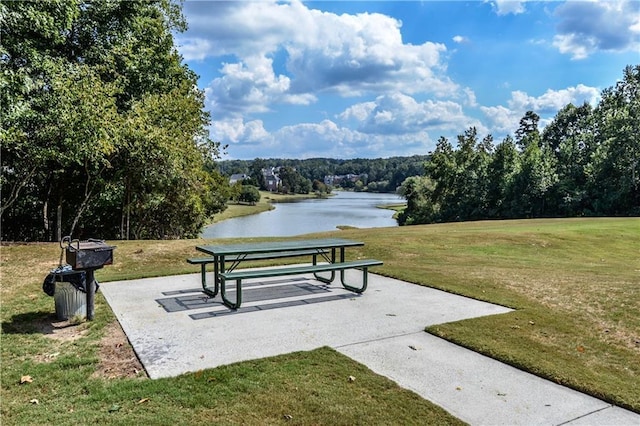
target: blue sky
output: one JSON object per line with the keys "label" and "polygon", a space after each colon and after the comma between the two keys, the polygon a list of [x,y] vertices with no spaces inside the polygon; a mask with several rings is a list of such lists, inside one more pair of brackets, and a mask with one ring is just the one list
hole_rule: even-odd
{"label": "blue sky", "polygon": [[430,153],[441,135],[455,142],[455,136],[474,125],[482,137],[491,133],[497,143],[516,130],[525,111],[532,110],[541,116],[543,126],[566,104],[597,103],[602,89],[615,85],[626,65],[640,64],[640,2],[636,0],[501,1],[276,1],[266,0],[206,1],[186,0],[183,11],[190,29],[175,36],[178,48],[188,66],[200,76],[198,85],[206,92],[206,107],[212,114],[211,138],[229,146],[223,159],[286,158],[376,158]]}

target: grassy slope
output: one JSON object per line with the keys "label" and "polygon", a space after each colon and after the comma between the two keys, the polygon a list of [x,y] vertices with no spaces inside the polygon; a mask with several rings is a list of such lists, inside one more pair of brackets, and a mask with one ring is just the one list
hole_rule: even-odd
{"label": "grassy slope", "polygon": [[[640,412],[640,394],[637,390],[640,367],[640,219],[630,218],[476,222],[381,229],[352,229],[323,234],[364,240],[367,246],[351,255],[381,258],[386,264],[375,272],[516,308],[513,313],[430,327],[429,331],[504,361]],[[95,367],[97,341],[105,324],[115,319],[100,295],[96,309],[96,321],[88,325],[88,336],[75,342],[57,343],[42,337],[32,324],[51,317],[54,302],[39,289],[45,272],[56,264],[61,249],[55,244],[2,247],[2,423],[19,423],[35,414],[44,422],[99,421],[103,419],[164,419],[164,423],[176,422],[178,411],[193,422],[254,423],[278,423],[285,409],[300,423],[385,423],[385,409],[400,405],[406,424],[425,415],[445,416],[434,407],[416,402],[414,394],[402,392],[387,382],[328,349],[241,364],[165,381],[116,380],[107,382],[88,378]],[[98,280],[108,280],[196,272],[184,259],[195,254],[194,248],[202,240],[116,242],[116,264],[97,272]],[[350,370],[366,377],[357,393],[364,396],[353,403],[343,399],[352,390],[342,377]],[[20,386],[16,384],[24,373],[34,376],[34,383]],[[51,403],[35,406],[27,402],[33,397]],[[138,399],[149,398],[158,404],[134,404]],[[114,404],[124,408],[115,414],[107,412]],[[310,396],[308,402],[297,401],[299,393]],[[60,353],[51,362],[46,355]],[[454,420],[441,416],[437,423]],[[83,416],[70,416],[71,409]]]}
{"label": "grassy slope", "polygon": [[[385,274],[515,308],[511,314],[476,319],[432,327],[428,331],[513,365],[640,412],[640,393],[636,385],[640,380],[640,239],[640,219],[575,219],[483,222],[402,228],[392,231],[393,235],[367,241],[381,251],[373,254],[385,256]],[[384,251],[384,240],[393,240],[401,250]]]}

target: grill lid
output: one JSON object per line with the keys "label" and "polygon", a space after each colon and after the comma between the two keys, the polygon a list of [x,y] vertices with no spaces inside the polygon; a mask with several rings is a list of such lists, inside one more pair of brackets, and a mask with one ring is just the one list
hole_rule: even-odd
{"label": "grill lid", "polygon": [[101,268],[105,265],[109,265],[113,263],[113,251],[116,247],[106,244],[103,240],[91,239],[85,241],[73,240],[69,237],[64,237],[61,243],[61,248],[66,241],[67,244],[65,248],[66,254],[66,262],[74,269],[96,269]]}
{"label": "grill lid", "polygon": [[70,243],[67,248],[70,251],[98,251],[113,250],[114,246],[107,245],[104,241],[98,240],[93,240],[83,241],[75,240]]}

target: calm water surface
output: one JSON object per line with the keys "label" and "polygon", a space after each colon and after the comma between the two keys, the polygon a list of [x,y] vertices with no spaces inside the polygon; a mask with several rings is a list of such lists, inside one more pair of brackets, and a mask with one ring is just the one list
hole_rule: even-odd
{"label": "calm water surface", "polygon": [[360,228],[387,227],[397,226],[396,220],[392,218],[394,211],[375,207],[384,204],[403,203],[404,199],[394,194],[361,193],[338,191],[335,195],[327,199],[313,199],[290,203],[276,203],[274,210],[258,214],[230,219],[205,227],[201,236],[207,238],[294,236],[310,233],[336,230],[337,226],[351,226]]}

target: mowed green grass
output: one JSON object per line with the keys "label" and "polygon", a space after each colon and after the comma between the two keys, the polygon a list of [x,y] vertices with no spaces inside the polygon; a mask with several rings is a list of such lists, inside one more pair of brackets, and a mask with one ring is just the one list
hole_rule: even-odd
{"label": "mowed green grass", "polygon": [[[367,242],[377,249],[372,256],[384,256],[386,275],[515,308],[512,313],[429,327],[429,332],[546,378],[640,412],[640,270],[640,218],[623,219],[588,219],[476,222],[397,228],[385,237],[372,236]],[[392,241],[398,249],[384,250],[384,240]]]}
{"label": "mowed green grass", "polygon": [[[512,313],[435,326],[427,331],[534,373],[640,412],[640,265],[640,218],[620,219],[584,219],[475,222],[378,229],[351,229],[315,235],[359,239],[367,244],[361,249],[348,252],[354,257],[375,257],[386,262],[374,272],[515,308]],[[96,320],[85,325],[87,335],[73,342],[60,342],[44,337],[35,325],[53,317],[53,300],[42,293],[41,283],[48,270],[56,265],[61,250],[57,244],[3,245],[0,269],[2,282],[2,424],[104,422],[112,423],[273,424],[288,422],[299,424],[443,424],[457,421],[436,407],[328,348],[233,365],[163,380],[133,379],[100,379],[90,377],[98,364],[98,342],[106,326],[116,320],[101,295],[97,295]],[[205,240],[116,241],[115,264],[96,272],[100,281],[196,272],[184,259],[198,255],[193,248]],[[30,375],[34,382],[20,385],[21,375]]]}

